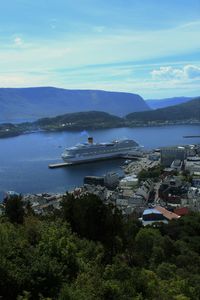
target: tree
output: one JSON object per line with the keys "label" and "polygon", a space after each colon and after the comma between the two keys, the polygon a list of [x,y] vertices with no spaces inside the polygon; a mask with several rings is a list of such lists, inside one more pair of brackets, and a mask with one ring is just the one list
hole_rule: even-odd
{"label": "tree", "polygon": [[23,224],[24,220],[24,210],[23,206],[22,197],[21,195],[19,196],[16,195],[11,197],[6,201],[5,208],[5,214],[12,223]]}
{"label": "tree", "polygon": [[142,228],[137,234],[135,239],[136,243],[136,249],[140,258],[140,263],[143,265],[147,265],[150,260],[151,257],[153,252],[153,247],[156,246],[158,247],[162,239],[162,238],[159,231],[157,229],[151,228]]}
{"label": "tree", "polygon": [[96,241],[100,241],[107,245],[113,243],[113,238],[117,236],[122,236],[123,232],[123,228],[122,215],[116,207],[112,206],[106,206],[98,196],[91,194],[84,195],[76,198],[68,193],[63,199],[61,206],[62,206],[62,213],[64,220],[68,221],[71,225],[72,231],[76,232],[79,236],[84,237],[90,240]]}

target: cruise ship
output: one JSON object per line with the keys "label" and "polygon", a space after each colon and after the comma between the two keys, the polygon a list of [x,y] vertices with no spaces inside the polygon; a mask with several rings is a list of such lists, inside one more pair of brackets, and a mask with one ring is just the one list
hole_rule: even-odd
{"label": "cruise ship", "polygon": [[140,146],[133,140],[126,139],[120,140],[116,140],[112,142],[106,143],[94,143],[92,137],[88,137],[88,142],[80,144],[77,145],[72,147],[66,148],[64,152],[62,154],[62,159],[66,162],[70,163],[71,164],[76,164],[100,160],[105,159],[119,158],[128,155],[138,155],[139,157],[140,151]]}

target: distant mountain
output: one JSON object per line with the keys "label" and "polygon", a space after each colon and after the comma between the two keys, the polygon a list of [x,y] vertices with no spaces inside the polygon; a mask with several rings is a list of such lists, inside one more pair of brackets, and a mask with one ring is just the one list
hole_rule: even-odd
{"label": "distant mountain", "polygon": [[145,100],[149,107],[153,109],[163,108],[165,107],[177,105],[190,101],[190,100],[195,97],[175,97],[171,98],[168,98],[152,100],[152,99]]}
{"label": "distant mountain", "polygon": [[177,122],[187,121],[191,120],[192,121],[196,121],[194,120],[200,121],[200,97],[197,98],[192,100],[188,102],[178,105],[172,106],[165,108],[153,110],[145,112],[142,112],[132,113],[126,116],[127,120],[134,122],[139,122],[143,123],[152,122],[164,122],[168,121]]}
{"label": "distant mountain", "polygon": [[99,111],[94,111],[71,113],[66,114],[54,117],[42,118],[36,121],[17,124],[5,123],[7,124],[0,124],[0,138],[3,138],[28,133],[40,131],[58,131],[77,130],[82,131],[86,129],[101,129],[123,127],[146,126],[173,124],[200,123],[200,97],[189,102],[178,105],[160,109],[142,112],[137,112],[129,114],[123,118]]}
{"label": "distant mountain", "polygon": [[71,90],[49,87],[37,87],[35,88],[0,88],[0,122],[11,122],[32,121],[44,117],[49,117],[63,114],[64,113],[70,113],[84,111],[102,111],[119,116],[124,116],[130,112],[149,110],[149,107],[142,97],[138,95],[129,93],[117,92],[111,92],[95,90]]}
{"label": "distant mountain", "polygon": [[90,111],[88,112],[83,112],[71,113],[49,118],[43,118],[38,120],[34,122],[28,122],[16,124],[8,123],[0,124],[0,138],[2,138],[20,135],[25,133],[43,131],[57,131],[76,130],[83,131],[87,129],[104,129],[109,128],[120,127],[125,126],[126,122],[124,118],[122,118],[104,112],[94,111]]}

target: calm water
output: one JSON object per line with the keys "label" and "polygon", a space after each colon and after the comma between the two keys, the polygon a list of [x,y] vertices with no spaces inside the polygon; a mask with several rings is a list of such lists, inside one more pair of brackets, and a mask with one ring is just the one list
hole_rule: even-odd
{"label": "calm water", "polygon": [[[101,175],[112,170],[119,171],[122,160],[105,161],[56,169],[48,169],[48,164],[61,161],[60,156],[65,147],[73,145],[81,142],[85,142],[87,137],[79,132],[61,132],[57,133],[41,133],[25,135],[17,137],[4,139],[0,139],[0,200],[4,191],[10,190],[14,190],[21,193],[58,192],[63,192],[83,183],[83,177],[87,175]],[[146,148],[154,148],[168,145],[179,144],[188,144],[199,143],[200,139],[194,138],[184,140],[183,135],[200,135],[200,126],[194,125],[180,125],[178,126],[131,128],[124,128],[90,131],[89,134],[93,136],[95,141],[99,142],[122,138],[130,138],[135,140]]]}

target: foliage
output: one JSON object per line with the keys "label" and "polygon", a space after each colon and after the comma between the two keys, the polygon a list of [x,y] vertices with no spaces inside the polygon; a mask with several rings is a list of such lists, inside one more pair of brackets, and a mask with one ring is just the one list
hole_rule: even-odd
{"label": "foliage", "polygon": [[85,195],[77,199],[67,194],[64,199],[60,215],[56,212],[55,216],[38,217],[31,214],[26,215],[22,224],[15,225],[9,218],[1,217],[0,222],[0,298],[7,300],[17,299],[22,300],[51,300],[55,299],[62,300],[106,300],[110,299],[117,300],[193,300],[200,299],[200,240],[199,236],[200,228],[200,214],[196,213],[186,216],[157,228],[149,227],[143,228],[135,218],[123,218],[119,211],[113,207],[105,206],[95,195]]}
{"label": "foliage", "polygon": [[139,182],[144,181],[150,178],[155,180],[158,179],[163,172],[163,167],[159,165],[160,166],[153,167],[155,168],[148,169],[144,169],[139,172],[138,177]]}
{"label": "foliage", "polygon": [[98,241],[102,242],[107,249],[111,256],[119,250],[122,246],[123,230],[123,225],[122,216],[119,210],[115,207],[111,205],[108,206],[104,205],[100,198],[95,195],[89,194],[76,198],[72,195],[68,194],[63,198],[62,204],[63,218],[70,223],[73,232],[75,232],[80,236],[94,241]]}
{"label": "foliage", "polygon": [[126,117],[129,121],[140,122],[154,122],[159,121],[163,122],[170,121],[177,121],[192,120],[196,120],[200,121],[200,113],[199,115],[200,107],[200,98],[196,98],[185,103],[178,105],[171,106],[154,110],[139,112],[135,112],[128,115]]}
{"label": "foliage", "polygon": [[6,215],[12,223],[22,224],[24,220],[24,212],[22,200],[22,197],[20,196],[15,195],[6,200],[5,207],[5,213]]}

